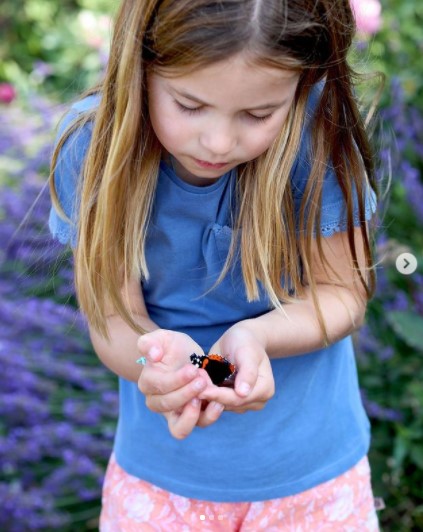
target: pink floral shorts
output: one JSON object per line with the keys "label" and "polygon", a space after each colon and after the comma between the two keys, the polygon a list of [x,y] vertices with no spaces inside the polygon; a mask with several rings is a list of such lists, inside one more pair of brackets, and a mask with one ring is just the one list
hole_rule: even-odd
{"label": "pink floral shorts", "polygon": [[123,471],[112,456],[107,471],[103,489],[102,512],[100,518],[100,532],[193,532],[197,531],[228,532],[238,531],[247,532],[254,532],[262,530],[268,532],[371,532],[379,530],[370,480],[370,470],[367,457],[363,458],[355,467],[338,477],[297,495],[260,502],[224,503],[210,502],[186,498],[166,491],[149,483],[132,476]]}

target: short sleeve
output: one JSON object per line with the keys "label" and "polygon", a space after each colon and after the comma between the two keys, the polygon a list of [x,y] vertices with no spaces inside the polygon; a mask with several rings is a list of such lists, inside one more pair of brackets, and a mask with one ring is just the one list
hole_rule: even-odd
{"label": "short sleeve", "polygon": [[[59,202],[65,214],[69,218],[70,222],[62,218],[52,205],[49,216],[49,228],[53,237],[63,244],[70,244],[72,248],[76,246],[78,213],[78,199],[77,195],[79,182],[81,177],[84,162],[91,139],[92,131],[92,123],[88,122],[84,125],[72,132],[63,145],[58,154],[54,176],[54,180]],[[81,109],[74,105],[61,122],[55,143],[58,143],[62,135],[78,116]]]}
{"label": "short sleeve", "polygon": [[[320,231],[323,237],[329,237],[335,233],[347,230],[347,217],[345,201],[333,167],[329,164],[325,173],[322,191],[321,212]],[[313,90],[309,100],[305,124],[300,143],[299,153],[293,167],[291,178],[291,183],[295,208],[297,215],[297,227],[299,227],[299,210],[304,191],[310,174],[312,157],[311,146],[312,139],[310,123],[322,87],[319,83]],[[376,195],[368,183],[364,188],[364,220],[370,220],[376,209]],[[354,208],[353,217],[354,225],[359,226],[361,221],[359,211],[357,190],[354,186],[353,193],[353,202]]]}

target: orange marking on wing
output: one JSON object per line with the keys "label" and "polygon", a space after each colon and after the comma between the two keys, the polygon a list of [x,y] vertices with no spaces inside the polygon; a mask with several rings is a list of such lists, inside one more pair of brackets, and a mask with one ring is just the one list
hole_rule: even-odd
{"label": "orange marking on wing", "polygon": [[226,362],[225,358],[220,355],[216,354],[213,354],[209,355],[209,358],[223,363]]}

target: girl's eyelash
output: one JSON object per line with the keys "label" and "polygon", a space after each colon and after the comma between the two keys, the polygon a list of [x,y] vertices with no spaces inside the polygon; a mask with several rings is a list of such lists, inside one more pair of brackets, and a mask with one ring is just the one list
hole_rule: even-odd
{"label": "girl's eyelash", "polygon": [[180,110],[183,112],[190,114],[194,114],[200,111],[201,109],[201,107],[193,108],[188,107],[175,100],[175,102]]}
{"label": "girl's eyelash", "polygon": [[254,121],[263,122],[269,119],[272,115],[273,114],[269,114],[264,116],[256,116],[249,113],[247,113],[248,118]]}
{"label": "girl's eyelash", "polygon": [[[202,107],[191,108],[186,106],[175,100],[175,102],[179,109],[183,112],[189,114],[195,114],[201,111]],[[271,113],[267,115],[263,116],[256,116],[249,113],[246,113],[246,117],[250,120],[257,122],[263,122],[269,119],[272,115]]]}

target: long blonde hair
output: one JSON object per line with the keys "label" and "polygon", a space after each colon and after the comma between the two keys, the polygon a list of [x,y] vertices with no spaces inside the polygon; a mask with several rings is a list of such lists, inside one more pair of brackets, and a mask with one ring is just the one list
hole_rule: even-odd
{"label": "long blonde hair", "polygon": [[[75,254],[75,278],[79,304],[92,326],[107,337],[105,309],[109,303],[135,331],[142,332],[121,293],[122,287],[134,276],[147,279],[149,274],[145,256],[145,241],[156,186],[161,149],[149,122],[146,82],[147,72],[152,69],[183,73],[217,62],[244,51],[257,63],[300,71],[300,79],[292,109],[280,135],[264,154],[238,168],[238,199],[234,234],[240,236],[238,241],[234,239],[227,262],[220,278],[225,274],[239,244],[241,261],[247,296],[251,301],[259,296],[258,282],[262,283],[274,307],[305,295],[302,273],[307,274],[324,339],[328,341],[311,271],[311,245],[314,232],[321,251],[320,212],[323,178],[329,162],[333,167],[344,198],[352,267],[356,268],[368,298],[373,294],[375,284],[370,243],[365,221],[364,192],[369,183],[376,190],[371,150],[365,128],[353,94],[352,71],[346,58],[356,28],[348,0],[123,0],[117,15],[108,68],[103,83],[88,92],[102,95],[98,108],[83,115],[65,134],[57,146],[52,161],[51,187],[54,205],[60,210],[54,184],[54,172],[59,151],[70,134],[88,121],[94,121],[92,137],[81,176],[77,250]],[[313,162],[300,209],[299,232],[295,218],[290,176],[299,148],[307,101],[312,87],[320,80],[325,81],[313,122]],[[354,188],[356,193],[368,275],[359,270],[353,232]]]}

